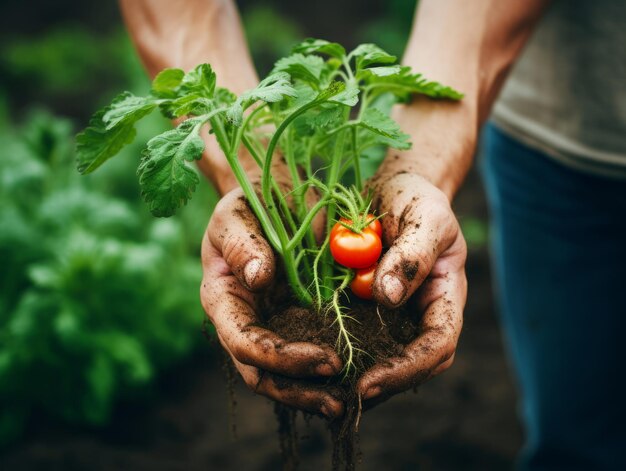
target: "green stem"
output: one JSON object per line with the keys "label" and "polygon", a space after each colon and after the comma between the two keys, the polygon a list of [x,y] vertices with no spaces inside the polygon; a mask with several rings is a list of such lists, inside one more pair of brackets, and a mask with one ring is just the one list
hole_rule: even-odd
{"label": "green stem", "polygon": [[320,210],[326,205],[330,198],[331,197],[327,195],[316,203],[306,215],[304,219],[301,221],[301,225],[297,232],[294,235],[287,245],[286,250],[294,250],[301,241],[306,234],[308,229],[311,224],[313,219]]}
{"label": "green stem", "polygon": [[283,253],[283,258],[284,266],[288,281],[298,300],[306,306],[310,306],[313,302],[313,299],[301,280],[297,269],[297,265],[293,250],[288,250]]}
{"label": "green stem", "polygon": [[[273,178],[271,183],[272,187],[272,190],[278,198],[281,211],[284,214],[292,232],[295,233],[297,229],[297,226],[292,216],[286,200],[279,187],[276,181]],[[263,164],[260,158],[258,151],[245,133],[243,133],[241,137],[242,141],[261,170],[263,168]]]}
{"label": "green stem", "polygon": [[253,211],[260,223],[269,242],[278,253],[282,253],[282,248],[276,231],[255,191],[236,154],[231,153],[226,135],[221,122],[213,116],[210,121],[219,145],[226,156],[228,162]]}
{"label": "green stem", "polygon": [[352,127],[351,130],[352,145],[353,153],[354,170],[355,180],[355,185],[358,191],[362,191],[362,181],[360,165],[360,156],[358,152],[357,139],[357,131],[356,127]]}
{"label": "green stem", "polygon": [[[333,189],[338,180],[343,156],[345,141],[345,132],[341,132],[337,137],[329,171],[329,175],[326,183],[328,188]],[[322,277],[323,283],[331,279],[333,266],[332,261],[330,258],[330,252],[324,256],[324,262],[322,266]],[[326,234],[330,233],[331,226],[335,217],[336,209],[336,205],[334,202],[328,206],[326,226]],[[349,116],[349,107],[344,112],[344,120],[347,120]],[[327,290],[324,294],[325,300],[330,294]],[[329,289],[328,287],[324,286],[325,290]]]}
{"label": "green stem", "polygon": [[287,117],[279,126],[270,141],[266,154],[263,171],[262,180],[262,189],[263,195],[266,200],[266,204],[270,204],[272,200],[270,189],[271,171],[271,165],[275,148],[280,138],[291,122],[302,114],[320,103],[318,100],[314,100],[304,105]]}

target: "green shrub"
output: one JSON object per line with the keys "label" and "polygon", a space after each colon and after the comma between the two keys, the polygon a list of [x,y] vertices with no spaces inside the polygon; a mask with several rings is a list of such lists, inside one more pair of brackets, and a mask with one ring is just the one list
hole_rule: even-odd
{"label": "green shrub", "polygon": [[[140,149],[136,146],[127,150],[125,158],[112,163],[95,177],[82,177],[75,171],[71,123],[42,112],[36,112],[19,129],[5,128],[0,135],[0,349],[0,400],[4,406],[0,411],[0,443],[17,436],[30,416],[41,413],[79,423],[100,424],[107,421],[116,397],[143,391],[158,371],[188,355],[202,340],[201,329],[203,318],[198,292],[201,275],[198,250],[202,232],[216,197],[206,184],[197,199],[176,218],[165,220],[152,218],[140,201],[136,181],[129,169],[136,165]],[[138,131],[150,134],[167,123],[156,119]]]}

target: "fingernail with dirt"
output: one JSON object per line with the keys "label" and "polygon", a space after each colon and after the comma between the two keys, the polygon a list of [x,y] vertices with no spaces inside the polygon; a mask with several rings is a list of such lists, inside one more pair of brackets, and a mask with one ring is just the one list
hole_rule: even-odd
{"label": "fingernail with dirt", "polygon": [[320,412],[326,417],[328,418],[332,418],[332,416],[329,412],[329,409],[327,405],[326,404],[322,404],[320,408]]}
{"label": "fingernail with dirt", "polygon": [[382,278],[383,292],[388,301],[393,305],[400,303],[406,293],[406,289],[403,283],[396,277],[390,274],[387,274]]}
{"label": "fingernail with dirt", "polygon": [[335,414],[332,407],[328,404],[327,403],[323,403],[320,408],[320,412],[326,417],[331,420],[335,418]]}
{"label": "fingernail with dirt", "polygon": [[251,260],[245,265],[244,272],[244,279],[248,287],[253,287],[255,281],[260,271],[262,264],[261,260],[257,258]]}
{"label": "fingernail with dirt", "polygon": [[378,386],[371,386],[370,388],[366,390],[362,397],[362,400],[368,400],[377,396],[381,393],[381,388]]}
{"label": "fingernail with dirt", "polygon": [[331,364],[327,363],[322,363],[317,366],[315,370],[316,374],[320,375],[321,376],[331,376],[337,373],[335,369]]}

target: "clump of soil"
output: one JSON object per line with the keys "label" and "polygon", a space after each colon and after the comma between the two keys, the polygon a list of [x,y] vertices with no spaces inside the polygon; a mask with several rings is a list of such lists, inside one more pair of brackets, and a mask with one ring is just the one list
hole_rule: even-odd
{"label": "clump of soil", "polygon": [[[353,298],[347,305],[345,321],[347,329],[357,340],[354,362],[356,369],[347,375],[333,378],[319,386],[329,389],[331,393],[342,399],[345,405],[345,413],[342,418],[330,422],[329,427],[332,434],[333,450],[332,465],[334,470],[344,469],[353,470],[356,464],[358,423],[361,415],[362,404],[355,390],[356,382],[363,373],[375,364],[382,362],[391,357],[401,355],[406,345],[418,335],[418,322],[416,310],[405,307],[393,311],[371,302],[366,303]],[[283,294],[273,294],[264,300],[267,327],[289,341],[304,341],[335,348],[338,341],[339,331],[333,310],[323,315],[312,310],[296,306]],[[279,422],[279,432],[285,469],[294,469],[297,464],[297,433],[293,429],[295,422],[295,415],[286,406],[278,405],[276,411]]]}

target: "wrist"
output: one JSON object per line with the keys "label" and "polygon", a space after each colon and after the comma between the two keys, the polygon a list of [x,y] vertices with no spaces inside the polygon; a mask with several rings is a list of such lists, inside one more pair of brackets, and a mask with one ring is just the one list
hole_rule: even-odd
{"label": "wrist", "polygon": [[476,107],[467,98],[460,102],[438,101],[425,98],[419,98],[410,104],[396,105],[391,114],[403,130],[411,135],[412,147],[405,151],[390,149],[377,174],[388,175],[403,172],[417,174],[423,177],[445,193],[449,200],[453,198],[463,181],[471,163],[477,141],[478,123]]}

